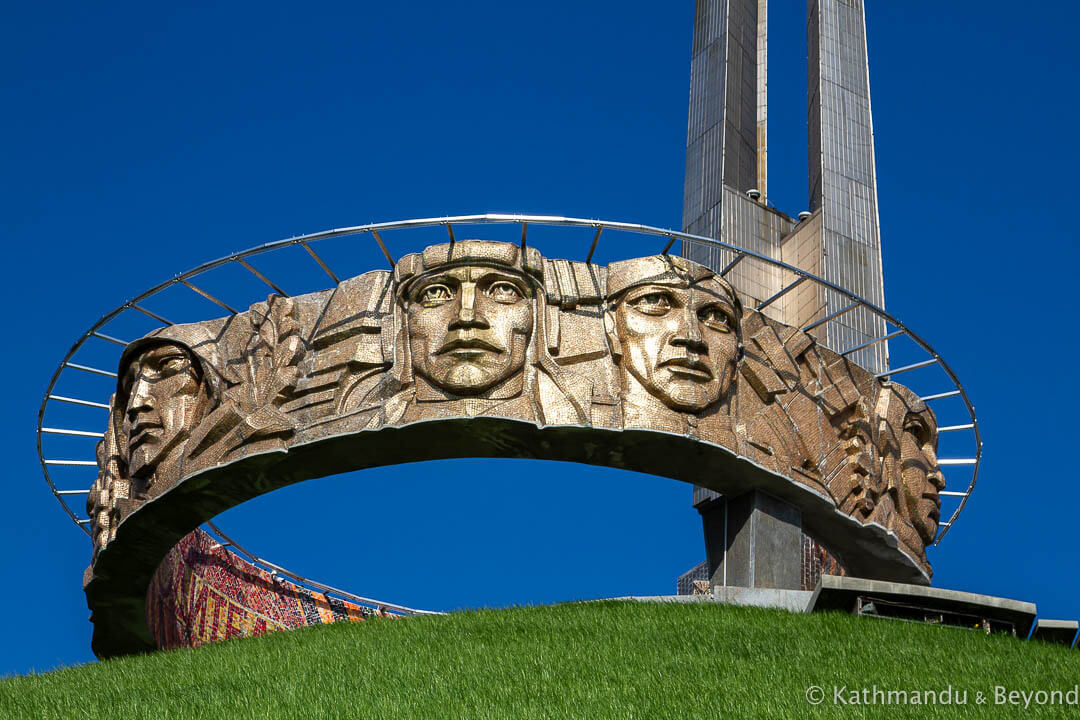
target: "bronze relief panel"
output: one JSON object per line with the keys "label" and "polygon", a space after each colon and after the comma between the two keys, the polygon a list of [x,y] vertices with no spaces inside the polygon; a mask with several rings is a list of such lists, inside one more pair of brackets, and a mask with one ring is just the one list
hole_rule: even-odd
{"label": "bronze relief panel", "polygon": [[[620,261],[605,267],[543,257],[535,248],[497,242],[465,240],[431,247],[400,259],[392,272],[376,271],[343,281],[333,290],[292,298],[273,296],[230,318],[167,328],[134,343],[125,351],[106,438],[98,447],[99,476],[89,501],[97,551],[109,543],[120,521],[169,488],[222,464],[340,436],[433,421],[500,417],[537,427],[529,456],[544,457],[544,429],[565,427],[609,432],[658,431],[720,448],[812,493],[857,523],[878,525],[893,535],[900,550],[929,575],[924,551],[936,533],[943,481],[936,460],[936,419],[920,400],[903,386],[882,381],[802,333],[743,306],[735,290],[713,271],[682,258],[663,255]],[[716,470],[706,465],[699,470],[704,478]]]}

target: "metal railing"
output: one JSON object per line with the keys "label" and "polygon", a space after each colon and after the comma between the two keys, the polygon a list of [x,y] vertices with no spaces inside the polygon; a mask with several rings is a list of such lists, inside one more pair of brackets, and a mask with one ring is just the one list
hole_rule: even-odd
{"label": "metal railing", "polygon": [[[844,296],[850,301],[845,307],[801,328],[805,331],[819,328],[860,307],[895,328],[883,336],[849,349],[833,349],[845,356],[881,342],[906,337],[926,356],[923,360],[878,374],[883,378],[931,366],[939,367],[951,388],[920,395],[926,403],[952,398],[961,398],[968,421],[940,428],[942,433],[967,433],[973,443],[969,457],[940,459],[942,468],[970,467],[971,474],[967,483],[948,482],[954,488],[941,493],[942,499],[959,499],[948,520],[940,523],[935,545],[940,543],[955,523],[970,498],[977,481],[983,445],[973,405],[955,373],[929,343],[888,312],[836,284],[781,261],[714,239],[639,224],[552,216],[489,213],[485,214],[408,220],[347,227],[284,239],[251,248],[204,264],[161,283],[107,313],[79,337],[61,361],[49,383],[38,414],[37,451],[47,485],[73,522],[89,534],[90,519],[72,510],[65,498],[87,496],[88,489],[61,489],[56,486],[48,468],[61,465],[97,467],[91,451],[89,459],[59,459],[44,454],[43,436],[56,435],[96,438],[102,433],[87,429],[47,427],[43,425],[50,403],[69,404],[108,410],[108,396],[94,400],[54,394],[54,390],[64,374],[74,372],[116,378],[114,372],[72,362],[78,352],[90,342],[118,347],[128,343],[103,331],[123,314],[138,313],[165,327],[174,323],[142,305],[149,299],[170,288],[180,287],[234,315],[238,311],[192,282],[202,274],[231,264],[244,269],[273,291],[287,296],[278,284],[248,263],[249,258],[300,245],[331,281],[338,285],[341,276],[311,246],[319,241],[350,236],[370,236],[391,268],[395,261],[381,234],[387,232],[444,226],[451,242],[456,242],[455,227],[491,225],[520,225],[520,243],[526,245],[529,226],[593,229],[583,260],[591,260],[605,231],[632,233],[647,243],[656,242],[655,251],[669,252],[676,240],[730,251],[734,257],[721,273],[730,272],[737,264],[750,258],[793,274],[796,278],[759,305],[762,309],[806,281]],[[625,257],[648,254],[639,252]],[[517,241],[516,231],[510,236]]]}
{"label": "metal railing", "polygon": [[211,522],[206,522],[205,530],[220,548],[235,554],[257,567],[266,571],[274,578],[283,578],[309,590],[313,589],[328,595],[332,594],[342,599],[380,611],[401,615],[444,615],[445,613],[417,609],[361,596],[301,576],[255,554],[243,547]]}

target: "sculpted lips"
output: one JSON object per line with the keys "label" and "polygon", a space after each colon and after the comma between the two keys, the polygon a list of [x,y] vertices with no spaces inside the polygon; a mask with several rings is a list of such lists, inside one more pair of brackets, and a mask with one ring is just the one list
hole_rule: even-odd
{"label": "sculpted lips", "polygon": [[931,491],[923,494],[922,497],[923,501],[932,504],[932,509],[928,512],[928,516],[936,522],[940,519],[940,509],[941,501],[940,497],[936,491]]}
{"label": "sculpted lips", "polygon": [[698,381],[707,382],[712,379],[713,375],[711,368],[702,360],[683,357],[676,357],[660,363],[660,367],[667,369],[676,376]]}
{"label": "sculpted lips", "polygon": [[501,348],[482,338],[469,334],[460,334],[447,341],[436,351],[435,355],[441,355],[459,351],[477,350],[498,353],[504,352]]}
{"label": "sculpted lips", "polygon": [[160,423],[149,421],[144,421],[138,423],[132,427],[129,435],[131,439],[129,447],[132,450],[141,445],[147,442],[157,440],[153,432],[164,428]]}

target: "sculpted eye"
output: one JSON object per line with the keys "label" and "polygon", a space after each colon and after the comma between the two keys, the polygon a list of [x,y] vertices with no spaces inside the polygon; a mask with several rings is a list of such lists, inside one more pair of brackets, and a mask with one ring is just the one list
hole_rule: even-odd
{"label": "sculpted eye", "polygon": [[731,332],[732,326],[731,320],[721,307],[713,305],[700,309],[698,315],[699,321],[711,329],[724,333]]}
{"label": "sculpted eye", "polygon": [[512,283],[503,281],[499,281],[491,284],[487,291],[489,296],[498,302],[510,304],[515,303],[523,298],[521,291]]}
{"label": "sculpted eye", "polygon": [[138,363],[132,363],[128,368],[124,375],[121,387],[124,393],[129,393],[134,385],[136,379],[140,372]]}
{"label": "sculpted eye", "polygon": [[671,302],[668,296],[662,293],[650,293],[638,297],[631,300],[629,304],[636,310],[643,313],[657,316],[666,314],[671,308]]}
{"label": "sculpted eye", "polygon": [[427,307],[431,307],[440,305],[452,299],[452,293],[449,287],[439,284],[434,284],[428,286],[421,291],[418,299],[420,303]]}
{"label": "sculpted eye", "polygon": [[904,431],[912,436],[919,445],[926,445],[929,441],[929,429],[922,423],[918,421],[910,421],[904,424]]}
{"label": "sculpted eye", "polygon": [[186,356],[177,354],[163,358],[160,363],[160,369],[162,372],[171,373],[179,372],[187,367],[188,363]]}

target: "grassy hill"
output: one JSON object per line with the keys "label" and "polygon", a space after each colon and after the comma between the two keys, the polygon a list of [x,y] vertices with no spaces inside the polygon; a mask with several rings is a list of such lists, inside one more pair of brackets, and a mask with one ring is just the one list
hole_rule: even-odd
{"label": "grassy hill", "polygon": [[[1080,717],[1080,707],[994,706],[994,685],[1025,691],[1072,689],[1080,680],[1080,651],[970,631],[832,614],[801,615],[728,606],[602,602],[333,625],[179,651],[116,660],[0,681],[0,717],[12,720],[27,718],[185,718],[364,718],[600,718],[1015,717]],[[835,706],[834,685],[857,691],[875,686],[882,690],[968,691],[967,706]],[[817,708],[806,702],[807,688],[814,685],[824,688],[827,699]],[[987,705],[976,706],[976,692],[983,692]]]}

